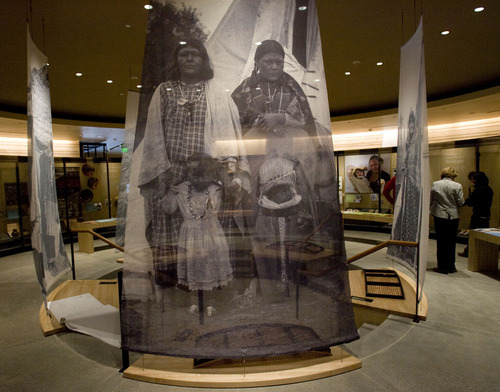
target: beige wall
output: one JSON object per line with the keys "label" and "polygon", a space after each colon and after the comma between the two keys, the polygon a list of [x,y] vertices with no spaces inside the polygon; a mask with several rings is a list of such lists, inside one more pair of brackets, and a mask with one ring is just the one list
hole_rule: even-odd
{"label": "beige wall", "polygon": [[490,227],[500,227],[500,145],[488,145],[486,146],[481,146],[479,150],[480,156],[480,168],[488,177],[490,181],[490,186],[493,190],[494,194],[491,212]]}
{"label": "beige wall", "polygon": [[[454,167],[458,172],[458,176],[455,181],[459,182],[463,186],[464,197],[467,198],[469,194],[469,190],[472,190],[472,185],[467,177],[469,172],[475,170],[476,166],[476,147],[456,147],[444,148],[436,147],[429,150],[430,176],[430,185],[435,181],[439,180],[441,171],[445,167]],[[494,192],[494,196],[491,211],[490,227],[500,227],[500,144],[492,144],[479,146],[480,160],[480,167],[481,171],[485,172],[490,180],[490,185]],[[342,177],[342,188],[343,200],[342,209],[355,208],[362,209],[375,209],[379,206],[377,202],[371,202],[369,194],[362,194],[361,203],[352,203],[346,202],[345,187],[345,160],[343,155],[338,158],[339,172]],[[465,206],[460,208],[460,215],[459,230],[469,229],[470,220],[472,213],[472,208]],[[397,154],[392,152],[390,161],[391,174],[396,167],[397,159]],[[382,195],[382,212],[391,207]],[[429,226],[433,227],[433,221],[431,217]]]}

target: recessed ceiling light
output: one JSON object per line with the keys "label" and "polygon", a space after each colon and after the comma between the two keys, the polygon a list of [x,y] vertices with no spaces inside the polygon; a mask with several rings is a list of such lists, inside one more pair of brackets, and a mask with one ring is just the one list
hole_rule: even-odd
{"label": "recessed ceiling light", "polygon": [[480,6],[482,7],[477,7],[473,10],[476,12],[482,12],[484,9],[484,7]]}
{"label": "recessed ceiling light", "polygon": [[185,45],[188,43],[185,41],[180,41],[179,44],[181,45]]}
{"label": "recessed ceiling light", "polygon": [[141,87],[142,89],[142,85],[138,84],[136,87],[140,89]]}
{"label": "recessed ceiling light", "polygon": [[305,6],[301,6],[297,9],[300,11],[304,11],[308,8]]}
{"label": "recessed ceiling light", "polygon": [[131,80],[136,80],[139,78],[136,76],[131,76]]}
{"label": "recessed ceiling light", "polygon": [[108,85],[109,84],[112,84],[113,82],[113,80],[107,80]]}
{"label": "recessed ceiling light", "polygon": [[351,75],[351,72],[345,72],[345,75]]}
{"label": "recessed ceiling light", "polygon": [[314,79],[315,82],[319,82],[321,80],[319,79]]}
{"label": "recessed ceiling light", "polygon": [[355,60],[354,62],[353,60],[353,65],[357,65],[361,64],[361,61],[357,60]]}
{"label": "recessed ceiling light", "polygon": [[131,26],[130,24],[126,24],[125,27],[126,28],[128,29],[132,27]]}
{"label": "recessed ceiling light", "polygon": [[376,65],[379,66],[383,65],[383,62],[377,62]]}
{"label": "recessed ceiling light", "polygon": [[81,77],[83,74],[81,72],[77,72],[75,75],[78,77]]}
{"label": "recessed ceiling light", "polygon": [[148,10],[150,10],[154,7],[153,6],[149,4],[145,4],[147,5],[144,5],[144,8]]}
{"label": "recessed ceiling light", "polygon": [[261,45],[261,42],[255,42],[256,47],[257,46]]}
{"label": "recessed ceiling light", "polygon": [[447,35],[451,32],[447,30],[443,31],[440,33],[443,35]]}

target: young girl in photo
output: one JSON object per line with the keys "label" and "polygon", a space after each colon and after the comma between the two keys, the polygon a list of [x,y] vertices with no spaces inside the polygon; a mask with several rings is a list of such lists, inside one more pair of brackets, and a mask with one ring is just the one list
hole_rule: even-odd
{"label": "young girl in photo", "polygon": [[[207,316],[212,316],[216,311],[213,305],[213,290],[225,285],[232,280],[233,276],[228,245],[221,225],[218,219],[218,214],[222,199],[223,190],[219,179],[219,170],[217,161],[204,154],[196,153],[188,159],[187,181],[171,188],[170,193],[165,199],[163,205],[164,211],[170,214],[179,209],[184,220],[180,228],[178,242],[179,251],[177,268],[178,282],[189,287],[193,294],[197,294],[198,290],[208,291],[205,296],[205,302],[209,304],[206,309]],[[191,295],[191,305],[188,310],[191,315],[199,312],[197,295]]]}

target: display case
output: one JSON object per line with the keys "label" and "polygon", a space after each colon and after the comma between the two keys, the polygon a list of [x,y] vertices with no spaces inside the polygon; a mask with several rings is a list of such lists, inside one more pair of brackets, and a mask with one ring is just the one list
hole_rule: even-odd
{"label": "display case", "polygon": [[[55,158],[55,184],[58,198],[59,216],[65,241],[69,241],[71,235],[68,229],[70,221],[90,221],[108,219],[116,217],[120,178],[121,158]],[[29,189],[28,162],[27,157],[0,157],[0,255],[9,252],[24,251],[30,248]],[[105,228],[106,234],[114,235],[114,227]]]}

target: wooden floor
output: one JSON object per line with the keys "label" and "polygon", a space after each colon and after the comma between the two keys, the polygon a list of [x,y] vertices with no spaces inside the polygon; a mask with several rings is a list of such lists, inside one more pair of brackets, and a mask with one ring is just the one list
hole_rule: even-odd
{"label": "wooden floor", "polygon": [[[144,354],[139,360],[124,371],[124,377],[147,382],[180,386],[234,388],[279,385],[307,381],[332,376],[360,368],[362,364],[360,360],[337,347],[331,347],[331,356],[321,356],[315,357],[307,353],[302,356],[263,359],[249,363],[232,363],[217,367],[195,368],[192,359]],[[415,302],[415,283],[407,276],[398,272],[405,295],[405,299],[371,298],[366,296],[363,269],[348,271],[357,327],[366,322],[377,325],[381,324],[390,314],[411,318],[415,318],[416,309]],[[90,293],[105,305],[110,304],[118,308],[118,285],[116,280],[101,281],[97,280],[76,280],[65,282],[49,294],[49,301],[66,298],[86,293]],[[65,326],[58,323],[56,319],[45,311],[46,306],[42,305],[39,313],[40,325],[45,336],[65,330]],[[428,305],[424,294],[418,308],[418,320],[426,320]]]}

